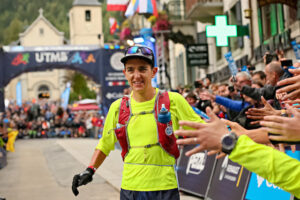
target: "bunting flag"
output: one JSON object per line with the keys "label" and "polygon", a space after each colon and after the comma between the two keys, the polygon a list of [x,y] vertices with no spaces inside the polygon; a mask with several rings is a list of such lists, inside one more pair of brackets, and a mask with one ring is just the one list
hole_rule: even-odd
{"label": "bunting flag", "polygon": [[152,14],[156,16],[157,17],[158,15],[156,3],[156,0],[146,0],[146,3],[145,0],[131,0],[129,4],[125,13],[125,16],[128,17],[133,16],[135,12],[137,12],[143,14]]}
{"label": "bunting flag", "polygon": [[138,6],[139,2],[139,0],[130,0],[130,2],[126,10],[125,15],[127,17],[133,16]]}
{"label": "bunting flag", "polygon": [[119,27],[116,19],[112,17],[109,18],[110,28],[110,34],[114,34]]}
{"label": "bunting flag", "polygon": [[126,11],[128,2],[130,1],[128,0],[107,0],[107,11],[124,11],[122,12]]}
{"label": "bunting flag", "polygon": [[137,10],[138,13],[144,14],[148,13],[152,14],[157,17],[158,15],[156,4],[156,0],[147,0],[147,2],[145,3],[141,3],[141,0],[138,1],[140,1],[139,6],[139,8]]}

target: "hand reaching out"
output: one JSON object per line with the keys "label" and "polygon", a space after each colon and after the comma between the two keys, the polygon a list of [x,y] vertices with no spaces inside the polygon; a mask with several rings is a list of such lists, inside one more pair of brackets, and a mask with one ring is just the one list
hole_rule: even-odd
{"label": "hand reaching out", "polygon": [[[263,116],[274,115],[280,115],[280,111],[277,110],[272,107],[264,98],[265,97],[261,97],[262,103],[263,101],[264,107],[262,108],[251,108],[246,112],[247,116],[247,118],[257,120],[261,120],[265,117]],[[251,122],[251,124],[255,124],[260,122],[259,121],[258,121]]]}
{"label": "hand reaching out", "polygon": [[219,119],[211,110],[209,107],[206,110],[207,115],[211,118],[210,119],[209,123],[205,124],[193,122],[185,121],[181,121],[178,123],[182,126],[187,126],[195,129],[193,130],[179,130],[175,131],[175,134],[179,136],[184,136],[188,138],[186,138],[177,140],[177,144],[181,145],[194,144],[200,144],[200,146],[198,146],[187,152],[186,155],[189,156],[196,153],[200,152],[204,150],[221,150],[221,137],[229,132],[224,122]]}
{"label": "hand reaching out", "polygon": [[297,98],[300,98],[300,68],[296,68],[298,69],[289,69],[290,72],[296,76],[289,78],[288,78],[278,82],[277,85],[279,86],[281,86],[288,85],[284,87],[277,90],[277,93],[288,93],[288,94],[284,96],[282,100],[292,99],[293,100]]}
{"label": "hand reaching out", "polygon": [[297,109],[291,107],[291,106],[287,105],[288,111],[294,116],[292,117],[271,116],[268,116],[264,117],[264,120],[260,122],[261,125],[267,127],[268,132],[276,135],[269,136],[270,141],[271,140],[280,141],[300,141],[300,114],[297,110]]}

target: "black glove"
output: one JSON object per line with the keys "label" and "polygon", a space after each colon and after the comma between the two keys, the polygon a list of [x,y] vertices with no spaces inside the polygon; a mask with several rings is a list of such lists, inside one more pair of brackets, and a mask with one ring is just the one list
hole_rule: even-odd
{"label": "black glove", "polygon": [[84,185],[85,185],[93,180],[92,175],[93,177],[94,171],[94,170],[90,168],[87,168],[86,170],[81,173],[74,176],[73,179],[72,186],[72,190],[75,196],[76,196],[80,193],[79,192],[77,189],[79,186]]}

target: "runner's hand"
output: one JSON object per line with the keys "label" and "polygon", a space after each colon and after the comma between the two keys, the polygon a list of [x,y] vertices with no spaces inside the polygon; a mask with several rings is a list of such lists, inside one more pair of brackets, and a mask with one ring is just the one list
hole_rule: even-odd
{"label": "runner's hand", "polygon": [[74,176],[73,179],[72,186],[72,190],[75,196],[76,196],[80,193],[79,192],[77,188],[82,185],[85,185],[93,180],[92,175],[93,177],[94,172],[91,168],[87,168],[86,170],[81,173]]}

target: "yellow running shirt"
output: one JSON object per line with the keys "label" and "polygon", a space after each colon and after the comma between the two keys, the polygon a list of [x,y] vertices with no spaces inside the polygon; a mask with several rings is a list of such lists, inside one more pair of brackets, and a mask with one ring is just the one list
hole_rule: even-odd
{"label": "yellow running shirt", "polygon": [[[175,158],[171,156],[162,149],[162,147],[156,145],[149,148],[130,148],[129,152],[125,158],[123,172],[121,188],[126,190],[143,191],[150,191],[167,190],[177,188],[177,184],[176,175],[174,170]],[[156,121],[153,113],[140,115],[135,115],[131,118],[127,129],[130,146],[144,146],[150,144],[154,144],[158,142],[158,137]],[[187,102],[180,94],[173,92],[168,92],[170,100],[170,109],[173,126],[174,131],[179,129],[178,120],[185,120],[205,123],[193,110],[191,106]],[[103,131],[103,135],[96,148],[100,150],[107,155],[114,149],[114,145],[117,140],[113,130],[118,122],[118,113],[121,99],[120,99],[111,104],[105,123]],[[156,95],[151,100],[144,102],[137,102],[131,97],[130,101],[131,105],[132,113],[138,113],[144,111],[152,111],[154,107],[156,96],[158,93],[158,89],[156,89]]]}

